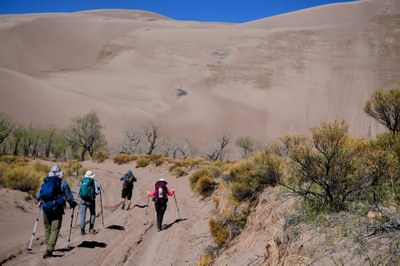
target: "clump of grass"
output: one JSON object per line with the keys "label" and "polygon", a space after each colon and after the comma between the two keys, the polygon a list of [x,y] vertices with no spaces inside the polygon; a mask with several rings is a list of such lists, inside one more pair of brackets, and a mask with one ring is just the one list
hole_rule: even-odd
{"label": "clump of grass", "polygon": [[30,166],[14,166],[16,167],[11,167],[6,170],[3,175],[2,180],[5,186],[6,187],[11,189],[18,190],[29,193],[30,195],[34,196],[38,190],[42,179],[44,174],[35,170]]}
{"label": "clump of grass", "polygon": [[122,153],[115,155],[113,158],[113,162],[119,165],[128,163],[133,161],[137,159],[137,157],[138,156],[129,154]]}
{"label": "clump of grass", "polygon": [[136,168],[145,167],[149,165],[150,163],[150,156],[146,155],[139,155],[136,161]]}
{"label": "clump of grass", "polygon": [[98,163],[104,162],[107,158],[108,160],[109,155],[107,151],[102,150],[98,150],[94,152],[93,156],[93,160],[97,162]]}
{"label": "clump of grass", "polygon": [[196,265],[199,266],[211,266],[214,262],[215,259],[213,253],[209,251],[204,251],[200,256],[198,261]]}
{"label": "clump of grass", "polygon": [[204,197],[206,197],[210,196],[215,189],[215,188],[217,184],[213,179],[213,178],[207,175],[202,175],[197,181],[195,185],[194,190]]}
{"label": "clump of grass", "polygon": [[155,166],[159,166],[165,162],[165,159],[163,155],[159,153],[155,153],[157,154],[153,154],[149,156],[149,158],[150,162],[155,164]]}
{"label": "clump of grass", "polygon": [[209,227],[211,234],[212,237],[214,241],[220,248],[224,246],[224,245],[228,243],[229,233],[225,228],[223,223],[222,222],[218,220],[210,219],[209,222]]}

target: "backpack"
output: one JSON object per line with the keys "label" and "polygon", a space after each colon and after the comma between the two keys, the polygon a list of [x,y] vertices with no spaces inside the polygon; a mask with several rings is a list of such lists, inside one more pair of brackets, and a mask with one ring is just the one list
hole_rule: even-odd
{"label": "backpack", "polygon": [[164,181],[157,181],[155,185],[155,193],[153,196],[153,201],[157,204],[163,204],[167,202],[168,201],[167,188],[166,184],[168,184]]}
{"label": "backpack", "polygon": [[134,178],[133,174],[129,175],[125,175],[125,177],[123,183],[123,188],[129,188],[133,187]]}
{"label": "backpack", "polygon": [[44,180],[42,185],[40,189],[40,194],[42,201],[42,209],[47,212],[53,211],[53,212],[57,210],[58,208],[64,206],[65,202],[65,200],[62,194],[61,185],[61,179],[57,176],[49,176],[44,179]]}
{"label": "backpack", "polygon": [[86,177],[82,179],[79,191],[79,195],[82,200],[90,202],[91,201],[95,200],[95,188],[94,179],[89,177]]}

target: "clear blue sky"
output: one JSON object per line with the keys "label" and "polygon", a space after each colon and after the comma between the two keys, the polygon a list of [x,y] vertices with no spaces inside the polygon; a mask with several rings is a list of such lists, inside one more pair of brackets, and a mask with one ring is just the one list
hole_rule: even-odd
{"label": "clear blue sky", "polygon": [[343,2],[350,2],[353,0],[201,0],[102,0],[0,0],[0,14],[42,13],[65,12],[71,12],[96,9],[121,9],[144,10],[156,13],[178,20],[208,21],[219,22],[230,22],[239,23],[276,15],[302,9],[325,4]]}

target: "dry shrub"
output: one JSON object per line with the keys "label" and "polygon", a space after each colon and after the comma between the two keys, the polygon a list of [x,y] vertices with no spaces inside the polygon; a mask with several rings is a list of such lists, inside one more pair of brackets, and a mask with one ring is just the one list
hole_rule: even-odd
{"label": "dry shrub", "polygon": [[48,173],[50,171],[51,167],[49,165],[42,163],[38,161],[33,161],[35,162],[31,163],[31,167],[36,171],[39,172]]}
{"label": "dry shrub", "polygon": [[229,233],[224,227],[223,223],[221,221],[217,221],[213,219],[210,219],[209,223],[209,227],[212,237],[214,241],[218,246],[219,247],[223,247],[227,242],[228,244]]}
{"label": "dry shrub", "polygon": [[120,153],[113,157],[113,162],[119,165],[124,164],[131,162],[136,159],[136,156],[128,154]]}
{"label": "dry shrub", "polygon": [[205,251],[205,252],[201,254],[198,261],[196,265],[199,266],[210,266],[212,265],[214,261],[214,257],[212,253],[208,251]]}
{"label": "dry shrub", "polygon": [[208,169],[206,168],[201,168],[199,169],[191,175],[189,179],[191,187],[194,189],[197,182],[202,176],[207,176],[208,174]]}
{"label": "dry shrub", "polygon": [[157,166],[159,166],[164,163],[165,159],[163,155],[159,153],[155,154],[153,154],[149,156],[150,162],[154,163]]}
{"label": "dry shrub", "polygon": [[211,177],[207,175],[202,175],[204,176],[200,176],[195,185],[194,190],[204,197],[210,196],[215,189],[215,188],[217,184]]}
{"label": "dry shrub", "polygon": [[178,166],[173,166],[175,167],[170,167],[170,173],[177,177],[181,177],[188,174],[183,168]]}
{"label": "dry shrub", "polygon": [[44,173],[39,172],[35,170],[29,166],[25,166],[21,167],[17,166],[18,167],[11,167],[6,170],[2,178],[5,186],[11,189],[18,190],[29,193],[34,196],[38,190]]}
{"label": "dry shrub", "polygon": [[78,160],[69,160],[64,164],[61,166],[62,170],[65,176],[70,177],[74,177],[79,178],[79,177],[84,175],[87,169],[82,167]]}
{"label": "dry shrub", "polygon": [[145,167],[149,165],[150,163],[150,157],[147,155],[141,155],[137,158],[136,163],[136,168]]}
{"label": "dry shrub", "polygon": [[98,150],[94,152],[93,156],[93,160],[97,162],[98,163],[104,162],[107,158],[108,160],[109,155],[107,151],[102,150]]}

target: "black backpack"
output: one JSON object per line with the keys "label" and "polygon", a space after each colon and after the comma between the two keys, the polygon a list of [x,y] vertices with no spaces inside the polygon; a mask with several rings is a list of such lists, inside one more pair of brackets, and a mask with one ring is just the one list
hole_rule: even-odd
{"label": "black backpack", "polygon": [[135,178],[133,174],[126,174],[124,178],[123,184],[123,188],[133,188],[134,183],[135,179]]}

